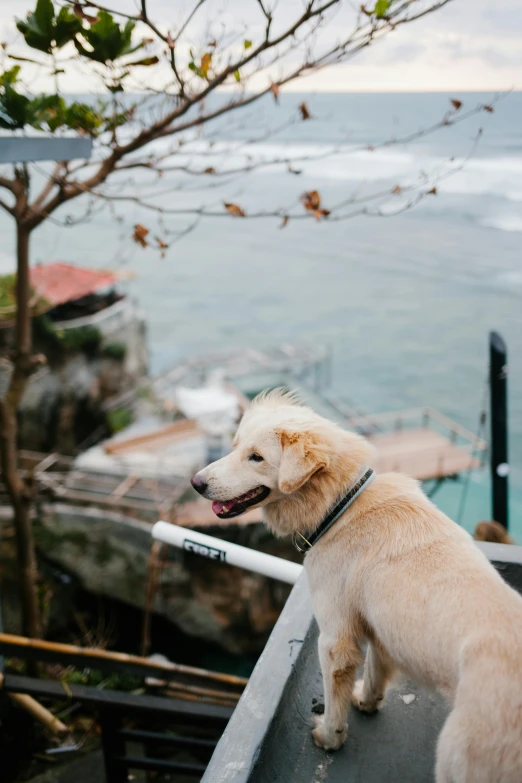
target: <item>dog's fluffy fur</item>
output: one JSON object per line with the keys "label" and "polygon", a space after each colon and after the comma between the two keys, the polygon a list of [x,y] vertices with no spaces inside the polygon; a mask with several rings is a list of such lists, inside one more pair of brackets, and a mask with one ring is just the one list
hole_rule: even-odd
{"label": "dog's fluffy fur", "polygon": [[[312,734],[317,745],[328,750],[339,749],[346,740],[348,703],[368,713],[379,709],[392,676],[398,671],[443,694],[452,709],[437,743],[436,783],[520,783],[522,779],[522,598],[506,584],[474,544],[470,536],[435,507],[422,492],[417,482],[398,473],[378,474],[377,478],[306,555],[305,562],[315,614],[320,629],[319,654],[324,682],[325,710]],[[312,532],[335,502],[372,463],[373,449],[364,439],[324,419],[280,391],[259,397],[240,423],[232,453],[198,474],[206,484],[205,496],[223,502],[262,485],[272,490],[262,504],[267,524],[277,535]],[[365,642],[367,646],[363,680],[355,682],[356,669],[362,662]],[[252,462],[251,454],[262,456],[263,461]]]}

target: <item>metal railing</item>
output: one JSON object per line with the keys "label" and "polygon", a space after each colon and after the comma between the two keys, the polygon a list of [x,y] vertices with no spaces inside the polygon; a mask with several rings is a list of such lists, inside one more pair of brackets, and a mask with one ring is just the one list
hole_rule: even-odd
{"label": "metal railing", "polygon": [[91,315],[81,317],[69,320],[53,322],[56,330],[67,330],[74,329],[86,326],[96,326],[102,333],[106,335],[126,325],[136,313],[137,309],[133,299],[125,298]]}

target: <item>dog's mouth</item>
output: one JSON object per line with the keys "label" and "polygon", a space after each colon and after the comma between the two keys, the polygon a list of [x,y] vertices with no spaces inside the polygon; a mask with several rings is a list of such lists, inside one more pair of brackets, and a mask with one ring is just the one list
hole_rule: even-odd
{"label": "dog's mouth", "polygon": [[270,493],[270,488],[263,486],[258,487],[238,497],[225,501],[213,501],[212,505],[212,509],[217,516],[222,519],[229,519],[241,515],[250,507],[256,505],[265,499]]}

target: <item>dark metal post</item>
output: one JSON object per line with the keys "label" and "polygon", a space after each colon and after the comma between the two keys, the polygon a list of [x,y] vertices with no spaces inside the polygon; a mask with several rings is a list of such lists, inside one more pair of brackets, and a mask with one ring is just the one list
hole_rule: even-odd
{"label": "dark metal post", "polygon": [[507,351],[503,338],[496,332],[489,333],[490,366],[489,372],[490,394],[491,443],[490,448],[492,487],[492,515],[493,519],[508,529],[508,476],[509,472],[508,453],[507,408]]}
{"label": "dark metal post", "polygon": [[122,725],[122,721],[121,714],[110,709],[105,709],[101,708],[99,711],[99,720],[101,731],[101,741],[104,759],[105,775],[105,783],[127,783],[128,775],[128,769],[125,759],[125,741],[121,733]]}
{"label": "dark metal post", "polygon": [[[3,633],[4,630],[3,625],[3,616],[2,595],[0,591],[0,633]],[[4,669],[5,661],[4,657],[0,652],[0,675],[4,673]]]}

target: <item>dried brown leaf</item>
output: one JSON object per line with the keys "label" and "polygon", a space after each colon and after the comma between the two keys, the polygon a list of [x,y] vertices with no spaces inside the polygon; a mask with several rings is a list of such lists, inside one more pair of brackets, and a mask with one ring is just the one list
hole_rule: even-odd
{"label": "dried brown leaf", "polygon": [[313,211],[314,218],[318,221],[322,218],[324,217],[328,217],[330,214],[330,210],[323,208],[319,209],[317,209]]}
{"label": "dried brown leaf", "polygon": [[437,189],[436,187],[432,187],[427,193],[429,195],[436,195],[437,193]]}
{"label": "dried brown leaf", "polygon": [[134,231],[132,237],[135,242],[139,244],[143,248],[147,247],[148,245],[146,238],[149,233],[149,229],[139,223],[134,226]]}
{"label": "dried brown leaf", "polygon": [[168,250],[169,246],[166,242],[159,237],[155,237],[156,241],[161,252],[160,255],[162,259],[166,257],[166,251]]}
{"label": "dried brown leaf", "polygon": [[270,86],[270,90],[272,93],[274,97],[275,102],[278,103],[279,99],[279,93],[280,89],[278,84],[274,83]]}
{"label": "dried brown leaf", "polygon": [[320,193],[316,190],[312,191],[303,193],[301,197],[301,201],[304,207],[308,211],[314,211],[319,210],[321,201]]}
{"label": "dried brown leaf", "polygon": [[73,13],[78,17],[90,24],[96,24],[99,20],[99,16],[93,16],[86,14],[82,7],[79,3],[74,3],[73,8]]}
{"label": "dried brown leaf", "polygon": [[402,189],[400,185],[396,185],[392,190],[391,193],[394,195],[399,195],[402,193]]}
{"label": "dried brown leaf", "polygon": [[462,101],[461,101],[457,99],[450,99],[450,101],[455,110],[458,111],[462,106]]}
{"label": "dried brown leaf", "polygon": [[302,102],[299,106],[299,111],[300,109],[302,119],[304,120],[308,120],[312,117],[305,102]]}
{"label": "dried brown leaf", "polygon": [[288,223],[289,222],[289,218],[286,214],[283,218],[281,223],[279,227],[281,229],[285,227]]}
{"label": "dried brown leaf", "polygon": [[205,174],[214,174],[216,173],[216,169],[213,167],[208,167],[202,172]]}
{"label": "dried brown leaf", "polygon": [[490,105],[483,105],[483,109],[487,112],[489,113],[493,113],[494,111],[493,107]]}
{"label": "dried brown leaf", "polygon": [[225,208],[230,215],[234,217],[242,217],[242,218],[246,217],[246,214],[242,208],[238,204],[224,202]]}

